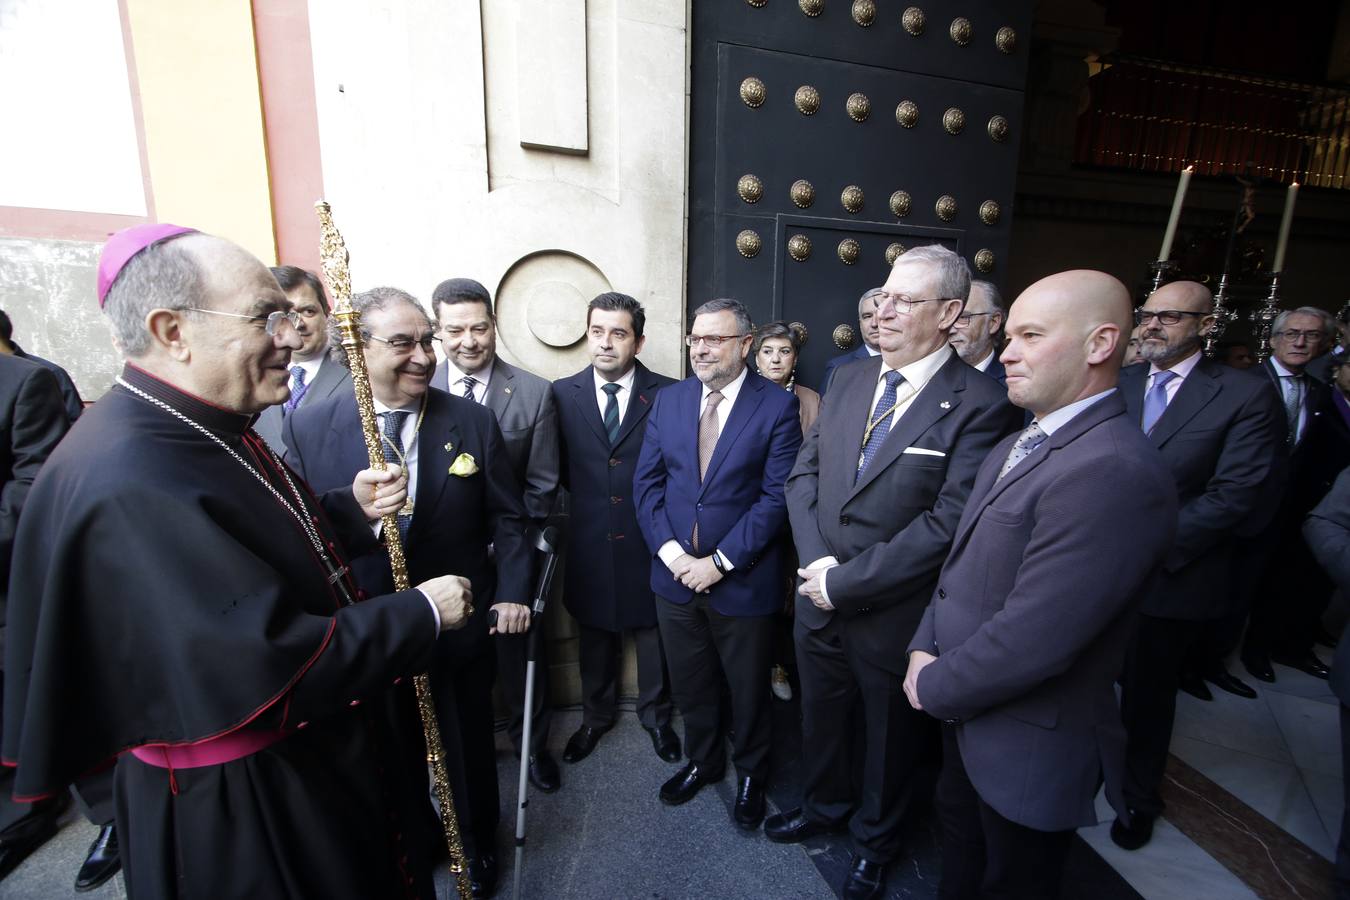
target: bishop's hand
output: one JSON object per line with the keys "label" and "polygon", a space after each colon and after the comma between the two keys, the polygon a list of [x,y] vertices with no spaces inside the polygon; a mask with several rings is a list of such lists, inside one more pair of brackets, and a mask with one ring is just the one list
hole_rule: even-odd
{"label": "bishop's hand", "polygon": [[366,469],[357,473],[352,486],[354,496],[368,520],[374,522],[382,519],[384,515],[398,512],[406,503],[408,495],[406,479],[402,478],[402,467],[392,464],[385,470]]}

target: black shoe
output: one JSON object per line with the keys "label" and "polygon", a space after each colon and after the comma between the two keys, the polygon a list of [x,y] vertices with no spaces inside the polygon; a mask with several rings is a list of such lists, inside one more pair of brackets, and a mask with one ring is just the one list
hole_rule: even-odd
{"label": "black shoe", "polygon": [[121,869],[121,863],[116,833],[114,824],[108,824],[103,826],[91,846],[86,860],[78,871],[74,887],[77,892],[90,891],[102,885]]}
{"label": "black shoe", "polygon": [[843,900],[874,900],[882,895],[884,884],[884,866],[879,863],[864,859],[855,854],[852,859],[849,873],[843,887],[842,896]]}
{"label": "black shoe", "polygon": [[1132,824],[1127,827],[1118,817],[1113,823],[1110,830],[1110,837],[1115,844],[1123,849],[1131,851],[1139,849],[1149,842],[1152,836],[1155,816],[1137,812],[1131,811]]}
{"label": "black shoe", "polygon": [[560,776],[557,764],[548,750],[542,750],[529,757],[528,774],[530,783],[543,793],[553,793],[560,789]]}
{"label": "black shoe", "polygon": [[1302,671],[1314,677],[1325,680],[1329,679],[1329,669],[1310,649],[1300,653],[1287,655],[1272,655],[1272,660],[1282,665]]}
{"label": "black shoe", "polygon": [[1316,626],[1313,639],[1315,644],[1321,645],[1330,649],[1335,649],[1338,644],[1338,639],[1328,631],[1324,626]]}
{"label": "black shoe", "polygon": [[1263,652],[1255,651],[1244,651],[1241,657],[1244,668],[1255,678],[1268,683],[1272,683],[1276,680],[1269,656]]}
{"label": "black shoe", "polygon": [[769,840],[778,843],[799,843],[817,836],[838,832],[839,827],[817,822],[806,818],[801,808],[796,808],[767,818],[764,823],[764,833]]}
{"label": "black shoe", "polygon": [[692,799],[703,786],[720,781],[723,776],[723,772],[712,773],[700,767],[696,763],[690,762],[662,785],[659,795],[662,802],[673,806],[685,803]]}
{"label": "black shoe", "polygon": [[588,756],[593,750],[604,733],[609,730],[608,727],[602,728],[595,728],[583,724],[569,739],[563,751],[563,761],[567,763],[576,763]]}
{"label": "black shoe", "polygon": [[765,798],[763,784],[760,779],[747,777],[738,779],[738,788],[732,816],[733,822],[742,829],[753,831],[759,828],[764,818],[765,808]]}
{"label": "black shoe", "polygon": [[1191,671],[1185,671],[1181,673],[1178,687],[1183,691],[1199,700],[1208,702],[1213,700],[1213,696],[1199,675]]}
{"label": "black shoe", "polygon": [[469,862],[471,893],[473,898],[490,898],[496,893],[498,877],[497,861],[494,853],[480,853],[470,857]]}
{"label": "black shoe", "polygon": [[667,724],[652,728],[643,727],[651,738],[655,752],[664,762],[673,763],[679,761],[682,756],[680,741],[672,728]]}
{"label": "black shoe", "polygon": [[39,813],[24,821],[11,826],[0,839],[0,879],[4,878],[47,841],[57,833],[57,815]]}
{"label": "black shoe", "polygon": [[1204,679],[1224,691],[1247,699],[1254,699],[1258,696],[1256,690],[1230,673],[1225,669],[1220,667],[1205,674]]}

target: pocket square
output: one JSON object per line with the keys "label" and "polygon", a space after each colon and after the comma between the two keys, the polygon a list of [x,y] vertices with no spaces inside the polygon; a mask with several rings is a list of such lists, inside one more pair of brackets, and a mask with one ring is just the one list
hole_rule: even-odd
{"label": "pocket square", "polygon": [[947,457],[945,452],[914,446],[910,446],[903,450],[903,454],[910,454],[940,457]]}
{"label": "pocket square", "polygon": [[449,474],[461,477],[467,477],[477,473],[479,469],[473,456],[468,453],[460,453],[448,470]]}

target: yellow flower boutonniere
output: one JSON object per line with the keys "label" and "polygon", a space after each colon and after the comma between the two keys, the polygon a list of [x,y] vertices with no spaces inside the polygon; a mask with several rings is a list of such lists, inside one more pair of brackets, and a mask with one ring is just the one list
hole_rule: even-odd
{"label": "yellow flower boutonniere", "polygon": [[467,477],[477,473],[479,469],[473,456],[468,453],[460,453],[448,470],[449,474],[460,477]]}

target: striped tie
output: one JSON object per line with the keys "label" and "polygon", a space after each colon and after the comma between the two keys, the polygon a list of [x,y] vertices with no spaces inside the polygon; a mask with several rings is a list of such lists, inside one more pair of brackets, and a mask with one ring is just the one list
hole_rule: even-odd
{"label": "striped tie", "polygon": [[603,414],[603,421],[611,447],[615,442],[619,434],[620,420],[617,399],[617,394],[621,387],[616,383],[607,383],[602,386],[602,390],[607,394],[606,403]]}

